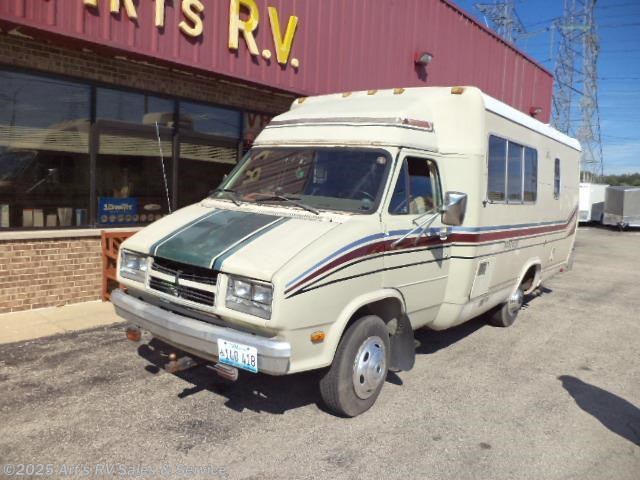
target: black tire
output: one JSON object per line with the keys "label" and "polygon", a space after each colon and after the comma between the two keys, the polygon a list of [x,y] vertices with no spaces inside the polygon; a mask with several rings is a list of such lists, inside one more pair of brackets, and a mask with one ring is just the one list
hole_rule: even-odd
{"label": "black tire", "polygon": [[519,286],[511,297],[510,300],[497,307],[488,314],[487,320],[490,325],[497,327],[505,328],[511,326],[515,321],[523,303],[524,297],[522,286]]}
{"label": "black tire", "polygon": [[[375,402],[381,390],[387,375],[390,358],[390,349],[389,334],[386,326],[380,318],[374,315],[369,315],[359,319],[346,330],[338,346],[332,365],[321,379],[319,384],[321,396],[327,408],[332,412],[340,416],[349,417],[354,417],[368,410]],[[376,367],[365,372],[375,384],[375,388],[364,380],[364,376],[359,376],[358,394],[356,390],[356,371],[363,365],[370,367]],[[381,355],[384,359],[384,365],[380,365]],[[368,358],[369,349],[374,349]],[[366,364],[370,359],[372,364]]]}

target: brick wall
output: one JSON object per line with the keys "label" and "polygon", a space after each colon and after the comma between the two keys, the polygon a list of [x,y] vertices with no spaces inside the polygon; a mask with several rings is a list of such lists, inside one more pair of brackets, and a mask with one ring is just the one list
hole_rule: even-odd
{"label": "brick wall", "polygon": [[35,40],[19,37],[2,32],[0,36],[0,65],[6,65],[101,82],[117,86],[170,95],[248,110],[274,114],[286,111],[295,97],[289,94],[269,90],[265,88],[253,87],[232,82],[208,73],[175,69],[162,65],[154,65],[138,60],[125,60],[115,53],[100,53],[87,51],[79,46],[75,48],[65,48],[43,39]]}
{"label": "brick wall", "polygon": [[95,300],[100,299],[102,276],[101,251],[100,237],[78,238],[0,241],[0,314],[9,312]]}

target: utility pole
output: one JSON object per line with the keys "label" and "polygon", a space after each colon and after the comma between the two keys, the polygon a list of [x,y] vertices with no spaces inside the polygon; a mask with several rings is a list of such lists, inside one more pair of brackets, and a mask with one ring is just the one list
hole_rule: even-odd
{"label": "utility pole", "polygon": [[515,7],[515,0],[495,0],[494,3],[476,3],[475,7],[484,15],[486,24],[488,18],[497,34],[510,43],[514,43],[519,36],[526,33],[525,27],[517,14]]}

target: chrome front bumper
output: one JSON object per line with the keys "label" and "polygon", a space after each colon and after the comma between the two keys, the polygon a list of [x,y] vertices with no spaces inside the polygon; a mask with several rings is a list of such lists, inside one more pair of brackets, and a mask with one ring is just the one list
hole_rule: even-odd
{"label": "chrome front bumper", "polygon": [[205,359],[217,362],[218,356],[217,341],[219,338],[257,348],[258,354],[258,370],[273,375],[282,375],[288,373],[291,354],[291,347],[289,343],[234,330],[230,328],[214,325],[171,312],[138,299],[120,290],[114,290],[111,294],[111,301],[114,305],[117,314],[131,323],[149,332],[154,336],[171,345]]}

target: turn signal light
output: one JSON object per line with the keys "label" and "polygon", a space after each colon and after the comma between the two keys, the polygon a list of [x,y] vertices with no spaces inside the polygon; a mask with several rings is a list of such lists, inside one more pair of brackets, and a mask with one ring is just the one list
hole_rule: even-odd
{"label": "turn signal light", "polygon": [[325,337],[325,333],[321,331],[316,331],[311,334],[310,338],[312,343],[315,344],[321,343],[324,341]]}
{"label": "turn signal light", "polygon": [[135,342],[139,342],[141,339],[141,332],[139,328],[135,327],[127,327],[126,330],[126,336],[128,340]]}

